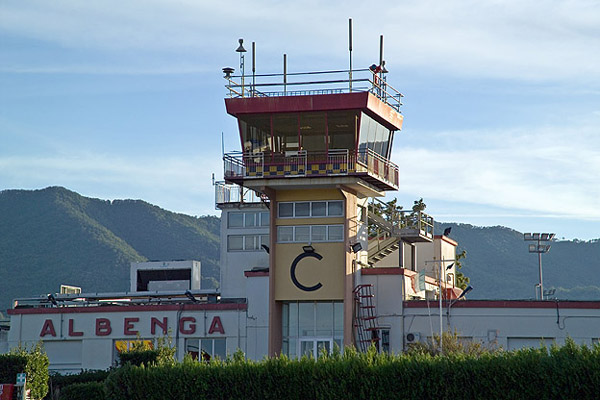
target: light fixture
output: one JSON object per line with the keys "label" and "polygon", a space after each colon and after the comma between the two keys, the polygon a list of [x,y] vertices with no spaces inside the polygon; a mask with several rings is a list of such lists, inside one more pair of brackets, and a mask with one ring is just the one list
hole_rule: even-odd
{"label": "light fixture", "polygon": [[449,264],[446,268],[446,271],[451,269],[454,265],[454,263]]}
{"label": "light fixture", "polygon": [[311,245],[306,245],[301,247],[305,253],[311,253],[315,252],[315,250],[313,246]]}
{"label": "light fixture", "polygon": [[47,297],[50,302],[55,306],[58,306],[58,304],[54,295],[52,294],[48,294]]}
{"label": "light fixture", "polygon": [[247,51],[245,49],[243,46],[243,39],[241,38],[237,41],[239,42],[239,46],[236,50],[236,52],[242,53]]}
{"label": "light fixture", "polygon": [[473,287],[470,285],[466,287],[458,297],[457,300],[462,298],[463,297],[468,293],[473,290]]}
{"label": "light fixture", "polygon": [[268,254],[270,254],[270,249],[267,245],[263,244],[261,244],[261,248]]}
{"label": "light fixture", "polygon": [[228,67],[224,67],[226,68],[222,68],[222,70],[224,74],[224,78],[226,79],[230,79],[232,74],[235,72],[234,68]]}
{"label": "light fixture", "polygon": [[362,244],[359,242],[357,242],[351,245],[351,249],[353,253],[357,253],[363,249]]}
{"label": "light fixture", "polygon": [[199,302],[199,300],[188,290],[186,290],[185,293],[186,297],[188,297],[191,301],[195,303]]}

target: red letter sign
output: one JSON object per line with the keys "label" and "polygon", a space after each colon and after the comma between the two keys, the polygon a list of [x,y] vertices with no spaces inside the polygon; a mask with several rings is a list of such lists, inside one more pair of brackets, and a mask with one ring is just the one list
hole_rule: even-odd
{"label": "red letter sign", "polygon": [[212,334],[216,332],[223,334],[225,334],[225,332],[221,321],[219,316],[215,316],[212,321],[211,325],[208,331],[208,334]]}
{"label": "red letter sign", "polygon": [[127,335],[137,335],[139,332],[137,330],[133,330],[134,326],[133,322],[138,322],[140,318],[124,318],[124,334]]}
{"label": "red letter sign", "polygon": [[151,334],[154,335],[156,331],[156,326],[162,327],[163,335],[167,335],[167,317],[163,317],[162,323],[157,319],[159,318],[152,317],[151,320]]}
{"label": "red letter sign", "polygon": [[45,321],[40,334],[40,337],[43,337],[47,335],[52,335],[50,336],[56,337],[56,333],[53,324],[52,320],[49,319],[45,320]]}
{"label": "red letter sign", "polygon": [[[179,329],[181,334],[194,334],[196,331],[196,323],[195,325],[196,319],[193,317],[181,317],[179,323]],[[190,328],[185,329],[185,322],[190,322],[189,327]]]}
{"label": "red letter sign", "polygon": [[83,336],[83,332],[79,331],[79,332],[74,331],[74,321],[73,319],[69,319],[69,324],[68,335],[71,336]]}
{"label": "red letter sign", "polygon": [[99,318],[97,319],[96,320],[96,336],[107,336],[111,334],[112,330],[111,325],[109,320],[105,318]]}

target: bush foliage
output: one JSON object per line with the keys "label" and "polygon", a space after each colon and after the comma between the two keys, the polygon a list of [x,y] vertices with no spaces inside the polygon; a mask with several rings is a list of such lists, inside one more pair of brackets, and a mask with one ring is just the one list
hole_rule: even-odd
{"label": "bush foliage", "polygon": [[316,359],[304,357],[296,361],[283,357],[254,362],[238,356],[226,360],[207,363],[187,359],[182,363],[139,367],[129,364],[113,371],[106,381],[108,398],[116,400],[135,399],[146,400],[171,398],[176,399],[342,399],[442,398],[463,399],[485,398],[504,399],[527,398],[557,398],[596,399],[600,385],[600,345],[591,349],[568,340],[563,347],[528,349],[512,352],[484,352],[480,354],[467,354],[460,352],[434,356],[425,352],[399,355],[379,354],[373,349],[363,355],[349,348],[342,354],[324,355]]}
{"label": "bush foliage", "polygon": [[86,383],[76,383],[68,386],[63,389],[60,394],[59,400],[106,400],[105,384],[98,382],[88,382]]}
{"label": "bush foliage", "polygon": [[[27,375],[27,388],[30,389],[31,397],[35,400],[44,398],[48,391],[48,382],[49,374],[48,370],[49,364],[49,360],[43,348],[42,342],[39,342],[30,348],[20,346],[11,350],[10,355],[21,357],[26,359],[26,366],[18,372],[25,372]],[[16,375],[12,382],[16,379]]]}

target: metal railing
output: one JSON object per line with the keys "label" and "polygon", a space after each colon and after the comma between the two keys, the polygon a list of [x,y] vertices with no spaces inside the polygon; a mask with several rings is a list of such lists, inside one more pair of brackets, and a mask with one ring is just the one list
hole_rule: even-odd
{"label": "metal railing", "polygon": [[[405,210],[399,210],[378,199],[374,198],[369,204],[369,219],[373,226],[369,237],[379,237],[382,231],[387,232],[393,236],[402,236],[403,232],[410,231],[417,231],[419,235],[429,239],[433,239],[434,233],[434,218],[431,216],[421,211]],[[383,239],[388,237],[384,234]]]}
{"label": "metal railing", "polygon": [[[299,73],[247,75],[243,76],[229,76],[225,78],[228,82],[226,86],[229,97],[266,97],[335,94],[357,92],[370,92],[386,104],[399,112],[403,94],[387,83],[387,74],[383,72],[375,73],[367,68],[365,69],[307,72]],[[250,83],[246,83],[250,77],[252,78]]]}
{"label": "metal railing", "polygon": [[220,181],[215,183],[215,204],[217,205],[231,203],[259,203],[262,201],[260,195],[255,191],[236,184],[230,184]]}
{"label": "metal railing", "polygon": [[365,173],[393,187],[398,187],[399,174],[398,167],[393,163],[370,149],[360,150],[357,154],[346,149],[332,149],[327,152],[289,151],[284,153],[244,152],[233,152],[224,154],[224,178],[248,178],[317,176],[351,175]]}

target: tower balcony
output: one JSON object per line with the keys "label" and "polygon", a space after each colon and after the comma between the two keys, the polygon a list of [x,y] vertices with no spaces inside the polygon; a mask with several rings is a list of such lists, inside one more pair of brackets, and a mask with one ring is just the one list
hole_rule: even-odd
{"label": "tower balcony", "polygon": [[330,150],[326,152],[288,151],[283,153],[247,152],[233,152],[224,154],[224,175],[226,181],[240,185],[254,179],[311,178],[345,176],[355,176],[368,183],[379,190],[397,190],[399,186],[399,179],[398,166],[369,148],[363,150],[353,151],[345,149],[337,150]]}

